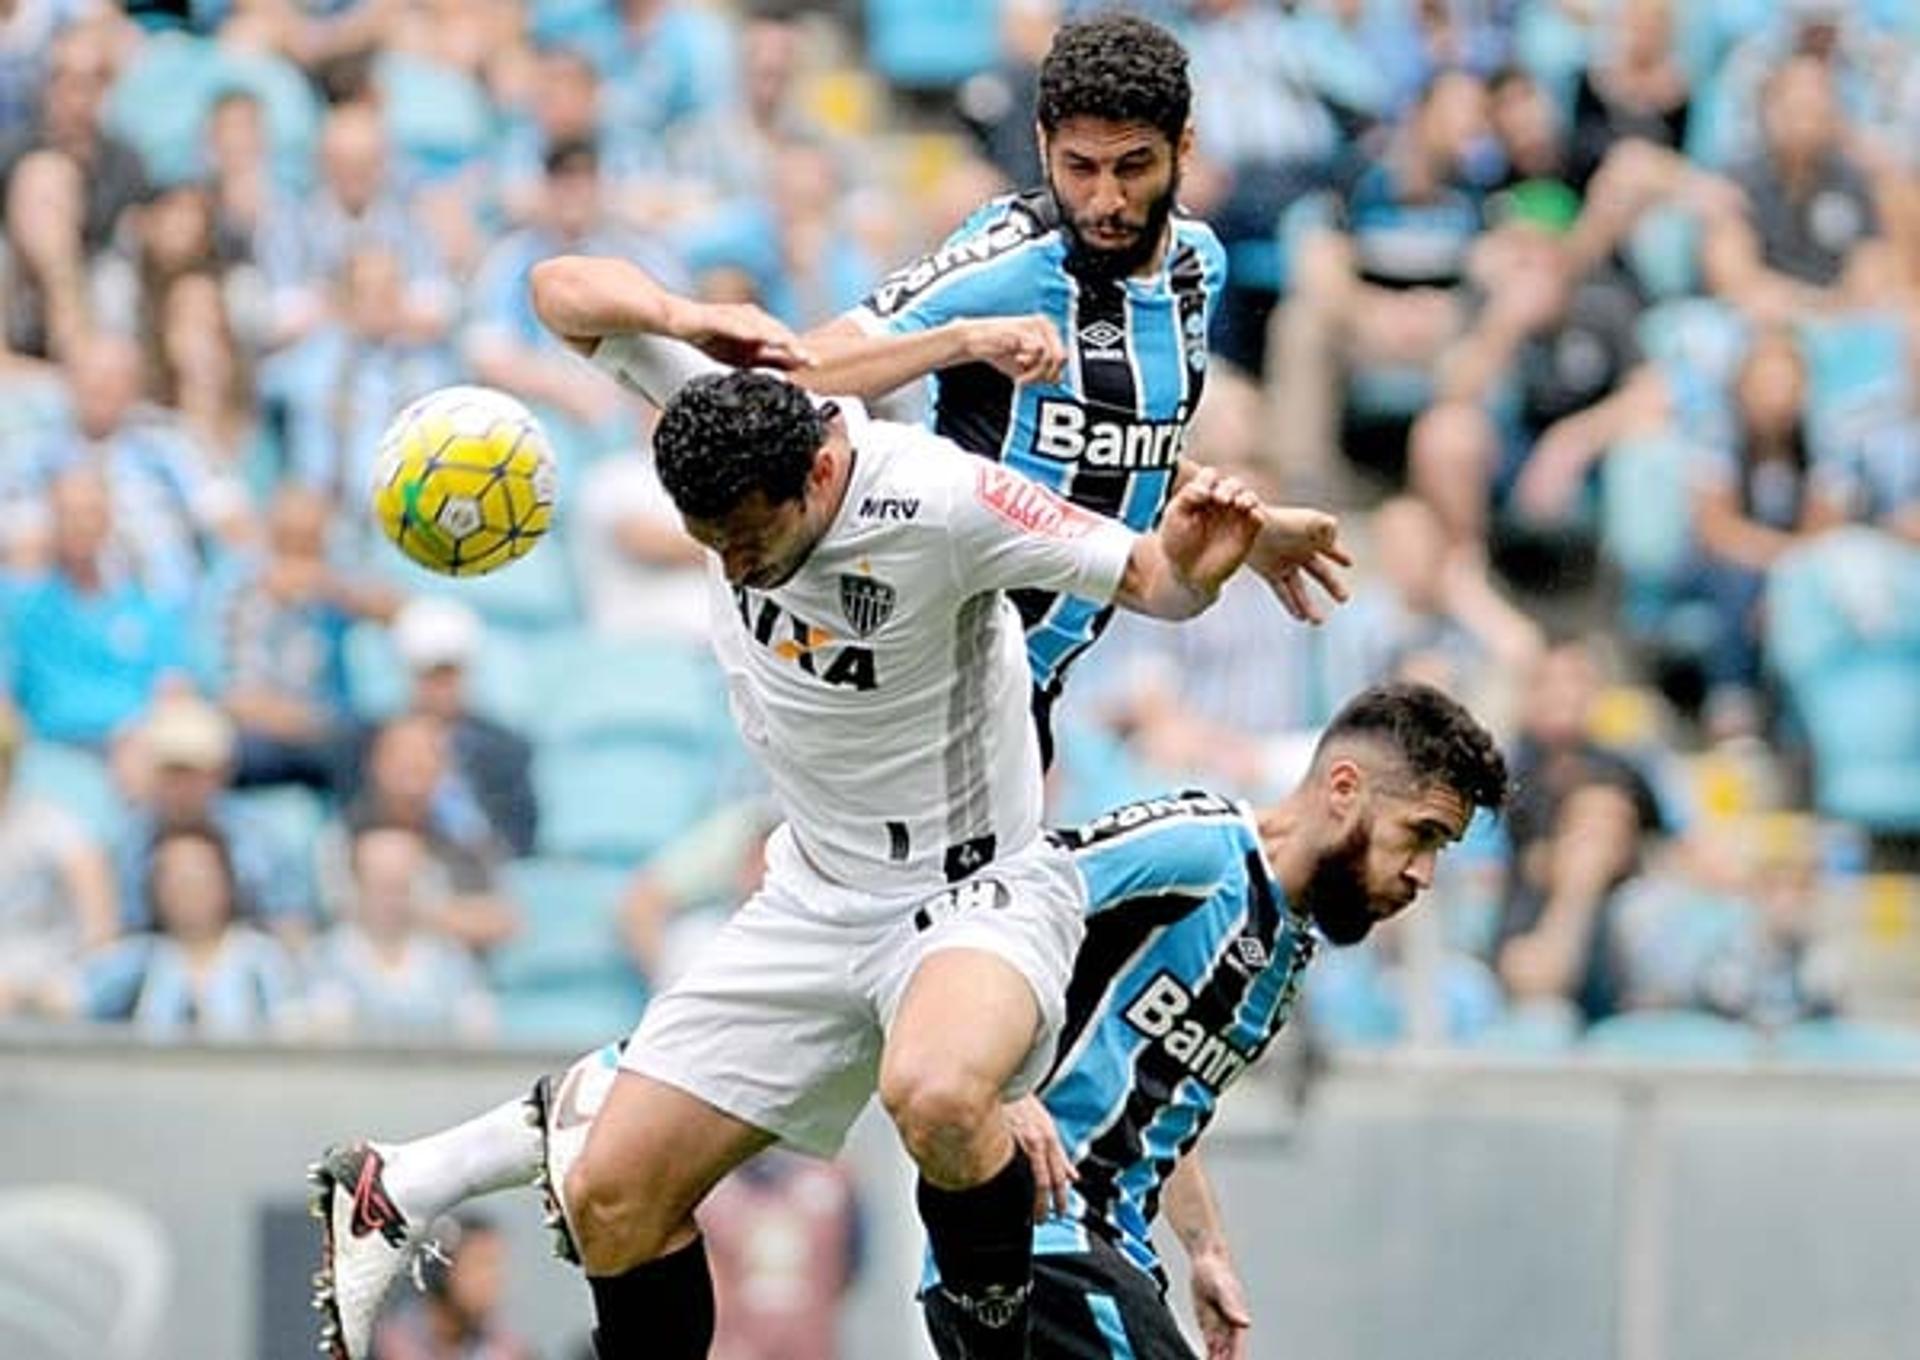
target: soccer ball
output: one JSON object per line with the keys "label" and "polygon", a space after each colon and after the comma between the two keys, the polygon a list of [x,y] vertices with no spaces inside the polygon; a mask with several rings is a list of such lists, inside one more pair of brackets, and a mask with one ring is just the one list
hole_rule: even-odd
{"label": "soccer ball", "polygon": [[408,558],[432,571],[455,576],[483,575],[525,555],[548,530],[558,478],[551,448],[533,413],[513,398],[483,386],[453,386],[433,392],[409,404],[388,424],[376,456],[372,511],[383,532]]}

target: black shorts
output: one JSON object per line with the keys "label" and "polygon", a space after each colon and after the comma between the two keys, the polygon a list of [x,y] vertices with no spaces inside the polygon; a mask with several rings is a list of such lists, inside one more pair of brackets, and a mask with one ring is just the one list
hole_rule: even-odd
{"label": "black shorts", "polygon": [[[1031,1300],[1033,1360],[1197,1360],[1156,1281],[1101,1238],[1089,1234],[1093,1249],[1085,1253],[1036,1255]],[[941,1360],[964,1360],[965,1355],[936,1289],[923,1298],[929,1335]]]}

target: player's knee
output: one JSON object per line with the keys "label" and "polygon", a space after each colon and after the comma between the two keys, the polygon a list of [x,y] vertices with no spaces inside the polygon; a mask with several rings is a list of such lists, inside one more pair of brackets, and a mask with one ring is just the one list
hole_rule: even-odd
{"label": "player's knee", "polygon": [[594,1274],[616,1274],[672,1251],[684,1226],[673,1215],[661,1212],[657,1198],[649,1195],[630,1177],[613,1174],[589,1154],[576,1162],[566,1174],[563,1189],[567,1218],[587,1272]]}
{"label": "player's knee", "polygon": [[907,1065],[882,1074],[881,1098],[915,1164],[939,1174],[969,1160],[971,1152],[998,1113],[998,1093],[990,1084],[953,1070]]}

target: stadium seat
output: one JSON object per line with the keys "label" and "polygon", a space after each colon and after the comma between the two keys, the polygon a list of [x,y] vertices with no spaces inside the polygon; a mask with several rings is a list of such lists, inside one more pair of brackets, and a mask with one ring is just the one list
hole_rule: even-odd
{"label": "stadium seat", "polygon": [[1781,1060],[1832,1065],[1920,1067],[1920,1034],[1911,1029],[1840,1019],[1801,1022],[1786,1029],[1775,1038],[1775,1053]]}
{"label": "stadium seat", "polygon": [[105,759],[91,751],[59,743],[29,742],[23,749],[15,776],[20,789],[66,809],[106,845],[116,843],[125,820],[125,805],[114,783]]}
{"label": "stadium seat", "polygon": [[620,898],[628,877],[627,870],[607,865],[535,857],[508,865],[505,874],[506,887],[524,915],[522,933],[490,954],[488,966],[501,986],[533,986],[598,975],[624,955],[619,926]]}
{"label": "stadium seat", "polygon": [[610,640],[583,631],[543,638],[525,673],[536,678],[533,688],[558,700],[541,704],[531,718],[531,730],[539,740],[580,743],[601,737],[710,745],[731,741],[723,678],[708,652],[688,646]]}
{"label": "stadium seat", "polygon": [[919,88],[955,85],[979,72],[993,68],[999,57],[999,8],[994,0],[865,0],[869,61],[879,73],[895,84]]}
{"label": "stadium seat", "polygon": [[1623,575],[1629,621],[1648,632],[1679,593],[1693,558],[1693,537],[1688,483],[1693,448],[1676,435],[1663,434],[1625,440],[1612,447],[1601,464],[1601,537],[1604,550]]}
{"label": "stadium seat", "polygon": [[543,854],[633,865],[649,857],[716,805],[728,763],[720,752],[686,742],[601,739],[543,743],[537,750],[534,770],[535,786],[541,809],[540,847]]}
{"label": "stadium seat", "polygon": [[1766,648],[1808,735],[1815,759],[1814,805],[1824,815],[1857,821],[1879,832],[1920,831],[1920,671],[1920,552],[1887,536],[1860,529],[1833,533],[1782,558],[1771,575],[1766,626]]}
{"label": "stadium seat", "polygon": [[1597,1022],[1586,1031],[1583,1047],[1587,1053],[1610,1058],[1654,1062],[1747,1062],[1760,1056],[1764,1046],[1759,1032],[1747,1025],[1705,1013],[1681,1011],[1640,1011],[1611,1016]]}
{"label": "stadium seat", "polygon": [[639,1019],[645,1004],[645,993],[636,976],[625,979],[605,978],[588,982],[573,980],[562,985],[502,989],[497,996],[500,1031],[507,1038],[531,1044],[584,1047],[631,1031]]}
{"label": "stadium seat", "polygon": [[392,580],[410,594],[438,594],[461,600],[471,606],[492,626],[527,631],[540,631],[574,627],[581,621],[568,553],[554,543],[547,543],[503,569],[486,576],[455,578],[435,574],[415,565],[396,552],[381,552],[382,565]]}
{"label": "stadium seat", "polygon": [[1693,215],[1677,208],[1665,207],[1649,212],[1638,222],[1624,244],[1624,254],[1637,279],[1654,299],[1671,299],[1689,296],[1699,289],[1700,224]]}
{"label": "stadium seat", "polygon": [[1910,419],[1916,413],[1905,317],[1899,313],[1861,314],[1806,321],[1797,329],[1801,348],[1808,366],[1808,432],[1814,454],[1825,459],[1853,457],[1871,434]]}

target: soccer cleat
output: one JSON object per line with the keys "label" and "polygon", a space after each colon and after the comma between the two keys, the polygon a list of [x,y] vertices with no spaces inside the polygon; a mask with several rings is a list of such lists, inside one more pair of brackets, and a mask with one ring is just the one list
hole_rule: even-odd
{"label": "soccer cleat", "polygon": [[544,1222],[552,1237],[552,1251],[557,1258],[578,1266],[582,1262],[561,1205],[557,1182],[564,1178],[565,1168],[556,1164],[556,1142],[553,1121],[555,1087],[552,1074],[543,1074],[535,1083],[527,1099],[527,1120],[541,1131],[541,1151],[540,1168],[534,1183],[542,1198],[545,1213]]}
{"label": "soccer cleat", "polygon": [[375,1318],[388,1288],[415,1255],[418,1243],[412,1228],[385,1190],[382,1177],[384,1157],[375,1144],[360,1142],[330,1149],[307,1172],[313,1191],[309,1207],[322,1228],[322,1261],[313,1279],[313,1307],[322,1314],[318,1350],[332,1360],[368,1360]]}

